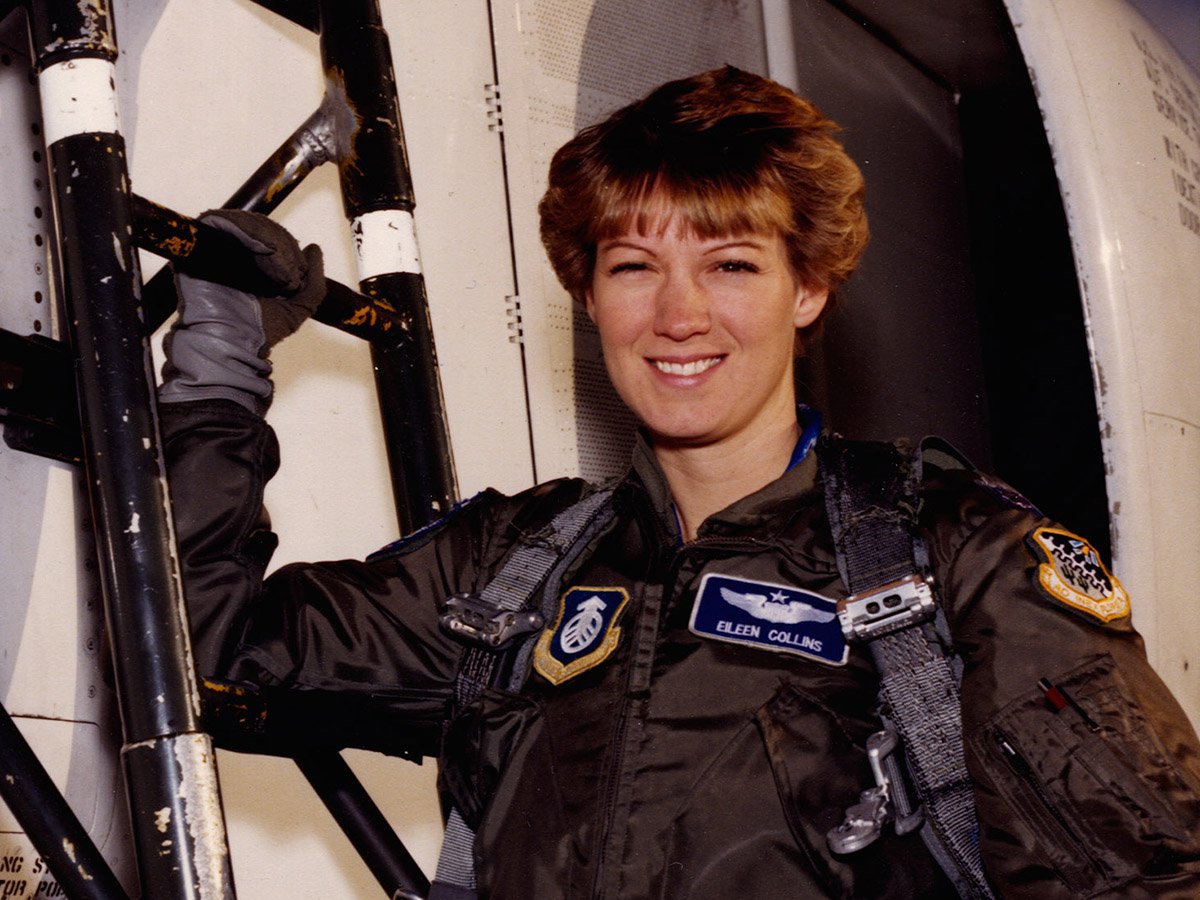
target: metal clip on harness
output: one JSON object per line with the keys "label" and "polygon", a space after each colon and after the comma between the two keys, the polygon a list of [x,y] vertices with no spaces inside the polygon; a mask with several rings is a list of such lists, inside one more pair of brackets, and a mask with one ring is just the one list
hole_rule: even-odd
{"label": "metal clip on harness", "polygon": [[476,595],[468,594],[454,594],[444,602],[438,623],[450,633],[477,644],[495,650],[503,649],[519,637],[540,630],[544,624],[544,617],[538,611],[499,609]]}
{"label": "metal clip on harness", "polygon": [[851,596],[838,603],[838,615],[842,630],[848,642],[863,643],[933,619],[936,611],[936,601],[931,587],[920,575],[914,574],[908,577],[885,585],[875,590]]}
{"label": "metal clip on harness", "polygon": [[[873,736],[876,753],[870,755],[876,783],[848,811],[846,824],[827,833],[831,849],[853,851],[876,839],[890,820],[898,833],[915,827],[923,811],[922,839],[961,897],[973,900],[993,900],[994,896],[983,870],[972,782],[965,763],[958,675],[948,655],[948,635],[938,628],[938,605],[931,585],[921,576],[929,564],[918,521],[921,455],[895,445],[847,441],[830,436],[817,445],[826,505],[839,572],[850,596],[839,604],[838,615],[846,641],[867,649],[880,676],[880,704],[885,723],[903,747],[903,754],[891,752],[886,737]],[[910,784],[923,806],[908,802],[906,789]]]}
{"label": "metal clip on harness", "polygon": [[[893,756],[898,748],[897,732],[889,726],[869,737],[866,746],[869,761],[876,786],[861,792],[858,803],[848,808],[843,823],[827,832],[827,840],[832,851],[838,854],[854,853],[875,841],[889,822],[894,822],[895,832],[900,836],[920,827],[924,820],[923,808],[912,800],[902,773],[903,761]],[[838,603],[838,617],[845,637],[849,643],[863,643],[933,619],[936,611],[936,601],[930,585],[919,575],[914,574],[871,591],[853,595]]]}
{"label": "metal clip on harness", "polygon": [[827,842],[835,854],[851,854],[868,846],[878,838],[887,823],[894,822],[894,830],[899,835],[907,834],[923,825],[924,817],[921,807],[912,808],[901,770],[903,763],[894,756],[899,746],[896,732],[891,726],[868,737],[866,745],[868,760],[877,786],[861,792],[858,804],[848,808],[844,822],[827,833]]}

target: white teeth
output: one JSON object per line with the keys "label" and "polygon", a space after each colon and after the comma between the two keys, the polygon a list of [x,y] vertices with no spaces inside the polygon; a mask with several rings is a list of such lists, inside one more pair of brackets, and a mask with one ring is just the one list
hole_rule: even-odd
{"label": "white teeth", "polygon": [[658,360],[654,361],[655,368],[664,373],[671,375],[688,376],[697,375],[711,368],[720,362],[719,356],[682,363],[676,363]]}

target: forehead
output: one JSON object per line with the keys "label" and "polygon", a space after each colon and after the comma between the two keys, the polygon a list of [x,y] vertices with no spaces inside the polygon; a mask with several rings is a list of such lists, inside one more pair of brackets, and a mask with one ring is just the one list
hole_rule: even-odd
{"label": "forehead", "polygon": [[739,219],[725,220],[710,215],[698,220],[687,206],[665,202],[656,202],[629,211],[621,220],[616,221],[598,238],[597,249],[601,248],[613,242],[631,238],[655,241],[664,240],[709,243],[713,242],[742,241],[765,244],[778,242],[782,244],[782,237],[778,229],[768,226],[757,226]]}
{"label": "forehead", "polygon": [[748,235],[783,235],[790,225],[790,210],[785,199],[768,190],[735,190],[725,183],[702,185],[673,185],[657,183],[649,189],[634,191],[611,190],[602,200],[594,224],[594,241],[597,246],[607,239],[623,235],[662,236],[674,232],[702,239]]}

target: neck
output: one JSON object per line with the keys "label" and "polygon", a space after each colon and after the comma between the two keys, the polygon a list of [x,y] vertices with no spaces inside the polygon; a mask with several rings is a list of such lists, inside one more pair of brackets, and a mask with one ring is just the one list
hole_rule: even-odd
{"label": "neck", "polygon": [[675,446],[654,442],[655,456],[668,482],[680,521],[685,541],[693,540],[701,523],[712,514],[753,493],[777,478],[786,470],[799,436],[799,425],[792,419],[767,432],[761,432],[748,439],[727,441],[703,446]]}

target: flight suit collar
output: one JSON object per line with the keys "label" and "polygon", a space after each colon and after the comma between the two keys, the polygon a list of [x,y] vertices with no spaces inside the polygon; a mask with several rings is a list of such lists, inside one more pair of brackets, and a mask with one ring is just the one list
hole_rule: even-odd
{"label": "flight suit collar", "polygon": [[[705,520],[698,529],[698,538],[725,536],[750,532],[765,540],[773,538],[788,521],[796,508],[799,497],[815,488],[818,475],[817,455],[810,451],[800,462],[759,490],[739,500]],[[681,542],[681,531],[668,484],[645,434],[639,430],[633,454],[632,466],[633,474],[641,483],[654,516],[661,530],[677,544]]]}

